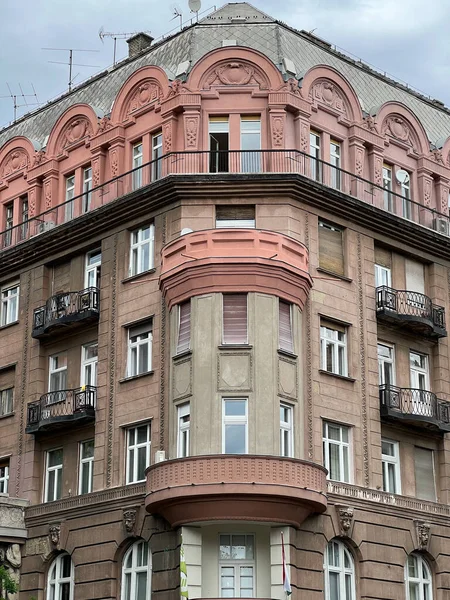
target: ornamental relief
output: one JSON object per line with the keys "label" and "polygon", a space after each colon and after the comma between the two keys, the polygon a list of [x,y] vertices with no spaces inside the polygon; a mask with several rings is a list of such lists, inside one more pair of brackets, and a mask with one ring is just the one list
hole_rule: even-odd
{"label": "ornamental relief", "polygon": [[349,112],[344,95],[337,85],[330,81],[330,80],[318,80],[311,89],[309,93],[309,97],[310,101],[316,104],[319,103],[326,105],[341,113],[348,118]]}
{"label": "ornamental relief", "polygon": [[258,68],[243,62],[235,62],[229,62],[215,67],[207,73],[203,80],[203,89],[209,89],[214,85],[231,85],[235,86],[252,85],[257,85],[261,89],[269,89],[267,80],[264,74]]}
{"label": "ornamental relief", "polygon": [[15,149],[10,152],[4,159],[0,173],[2,179],[11,175],[16,172],[26,168],[29,163],[29,159],[28,155],[26,151],[21,149]]}
{"label": "ornamental relief", "polygon": [[71,120],[64,128],[59,140],[57,147],[57,155],[61,154],[67,147],[80,141],[85,138],[91,137],[93,133],[92,125],[91,124],[87,117],[80,116]]}
{"label": "ornamental relief", "polygon": [[132,113],[146,106],[160,101],[163,96],[162,89],[155,79],[148,79],[139,83],[136,89],[132,93],[124,114],[126,118]]}
{"label": "ornamental relief", "polygon": [[392,115],[387,117],[383,123],[382,130],[382,134],[395,139],[411,147],[414,152],[417,152],[417,146],[410,125],[400,115]]}

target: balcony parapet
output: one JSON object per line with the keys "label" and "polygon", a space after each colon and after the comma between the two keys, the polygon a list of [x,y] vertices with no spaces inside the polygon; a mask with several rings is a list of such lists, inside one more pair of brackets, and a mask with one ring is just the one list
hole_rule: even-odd
{"label": "balcony parapet", "polygon": [[401,388],[389,385],[382,385],[380,388],[380,410],[381,416],[390,420],[403,421],[409,424],[441,432],[450,432],[450,403],[440,399],[432,392],[424,390],[408,388]]}
{"label": "balcony parapet", "polygon": [[92,386],[84,386],[80,388],[50,392],[41,396],[38,401],[29,403],[27,409],[27,421],[26,432],[36,434],[46,432],[55,429],[60,429],[64,425],[83,424],[93,422],[95,418],[96,387]]}
{"label": "balcony parapet", "polygon": [[147,481],[146,510],[161,515],[174,527],[190,523],[219,520],[244,520],[286,524],[298,527],[311,513],[323,513],[326,509],[326,469],[320,465],[299,459],[272,456],[238,455],[203,455],[160,462],[148,468],[146,473]]}
{"label": "balcony parapet", "polygon": [[445,317],[445,310],[443,307],[433,304],[432,300],[425,295],[413,291],[401,290],[396,290],[385,286],[381,286],[376,289],[376,312],[379,319],[391,324],[401,327],[407,327],[411,330],[424,336],[436,339],[447,336]]}
{"label": "balcony parapet", "polygon": [[162,251],[162,262],[160,286],[170,307],[193,296],[214,292],[246,292],[257,291],[278,296],[287,301],[303,307],[312,284],[312,280],[309,274],[309,254],[307,248],[295,239],[270,231],[251,229],[215,229],[200,231],[181,236],[164,247]]}
{"label": "balcony parapet", "polygon": [[34,310],[33,321],[32,337],[38,339],[42,339],[49,336],[50,332],[59,328],[66,331],[68,327],[73,327],[81,322],[86,323],[98,320],[99,316],[99,300],[100,296],[98,288],[90,287],[81,291],[60,293],[53,296],[48,299],[45,305]]}

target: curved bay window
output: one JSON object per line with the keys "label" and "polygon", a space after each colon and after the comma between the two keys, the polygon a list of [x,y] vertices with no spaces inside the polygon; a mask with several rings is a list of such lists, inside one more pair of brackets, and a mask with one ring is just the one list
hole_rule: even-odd
{"label": "curved bay window", "polygon": [[73,564],[70,555],[66,553],[57,556],[51,565],[48,573],[47,590],[46,600],[73,600],[74,588],[74,573]]}
{"label": "curved bay window", "polygon": [[347,548],[341,541],[335,540],[331,540],[328,545],[325,555],[324,571],[325,577],[325,600],[355,600],[356,596],[355,583],[355,575],[354,562],[352,556]]}
{"label": "curved bay window", "polygon": [[122,591],[121,600],[149,600],[151,596],[151,575],[152,571],[151,564],[151,554],[147,542],[142,540],[133,544],[126,553],[123,560],[122,573]]}
{"label": "curved bay window", "polygon": [[432,578],[431,571],[426,561],[421,555],[413,553],[408,558],[405,567],[405,572],[406,594],[407,600],[433,600],[432,583]]}

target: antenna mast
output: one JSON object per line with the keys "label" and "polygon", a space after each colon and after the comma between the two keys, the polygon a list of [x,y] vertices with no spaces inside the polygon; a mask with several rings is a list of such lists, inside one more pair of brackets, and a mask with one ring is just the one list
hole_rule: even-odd
{"label": "antenna mast", "polygon": [[182,30],[183,26],[183,19],[181,10],[179,6],[175,4],[173,4],[172,3],[171,8],[173,14],[173,18],[171,20],[178,18],[180,19],[180,31]]}
{"label": "antenna mast", "polygon": [[[39,103],[35,89],[31,82],[31,86],[33,90],[33,94],[24,94],[22,87],[20,83],[18,85],[21,94],[14,94],[11,89],[10,84],[6,83],[9,91],[9,95],[0,96],[0,100],[1,99],[11,98],[13,103],[14,117],[14,123],[17,119],[17,109],[25,106],[27,107],[39,105]],[[33,102],[27,101],[26,97],[27,98],[33,98],[37,101]],[[23,104],[18,104],[18,100],[23,99]]]}
{"label": "antenna mast", "polygon": [[[117,33],[109,32],[105,32],[102,25],[98,33],[100,39],[103,43],[105,37],[109,37],[113,39],[114,43],[113,58],[113,66],[117,65],[116,64],[116,54],[117,40],[129,38],[141,32],[136,32],[138,31],[128,33],[122,32]],[[150,31],[145,31],[141,33],[150,34]]]}
{"label": "antenna mast", "polygon": [[51,51],[65,51],[69,52],[69,62],[55,61],[48,61],[49,63],[58,64],[63,64],[69,66],[69,72],[68,91],[70,92],[72,89],[72,85],[74,80],[78,75],[78,74],[72,77],[73,66],[89,67],[96,68],[100,68],[100,65],[90,65],[75,63],[73,61],[73,52],[100,52],[97,50],[77,49],[57,48],[42,48],[42,50]]}

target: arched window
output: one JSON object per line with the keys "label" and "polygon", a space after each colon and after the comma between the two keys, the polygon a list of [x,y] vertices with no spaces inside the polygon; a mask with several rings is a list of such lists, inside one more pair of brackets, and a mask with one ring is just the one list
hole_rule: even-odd
{"label": "arched window", "polygon": [[414,553],[409,555],[405,567],[405,575],[407,600],[433,600],[432,583],[432,578],[431,571],[425,559],[419,554]]}
{"label": "arched window", "polygon": [[149,600],[151,595],[151,556],[147,541],[138,541],[132,545],[126,553],[123,560],[122,575],[122,593],[121,600]]}
{"label": "arched window", "polygon": [[70,555],[66,553],[57,556],[51,565],[48,573],[47,590],[47,600],[73,600],[74,582],[74,570],[72,561]]}
{"label": "arched window", "polygon": [[356,596],[355,587],[355,580],[354,561],[349,551],[341,541],[337,540],[331,540],[328,545],[325,556],[324,572],[325,574],[325,600],[355,600]]}

